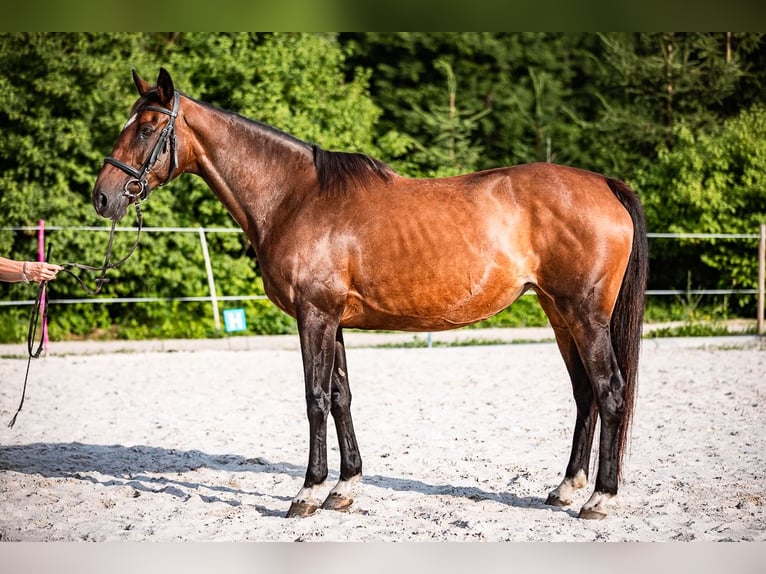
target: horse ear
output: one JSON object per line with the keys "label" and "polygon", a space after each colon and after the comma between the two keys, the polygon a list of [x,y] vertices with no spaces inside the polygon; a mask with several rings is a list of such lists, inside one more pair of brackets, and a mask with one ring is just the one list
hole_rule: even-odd
{"label": "horse ear", "polygon": [[175,91],[173,81],[168,71],[164,68],[160,68],[160,70],[157,82],[157,88],[160,102],[165,105],[169,105],[172,103]]}
{"label": "horse ear", "polygon": [[135,69],[132,69],[132,73],[133,79],[138,91],[141,96],[145,95],[151,87],[147,82],[140,78],[138,74]]}

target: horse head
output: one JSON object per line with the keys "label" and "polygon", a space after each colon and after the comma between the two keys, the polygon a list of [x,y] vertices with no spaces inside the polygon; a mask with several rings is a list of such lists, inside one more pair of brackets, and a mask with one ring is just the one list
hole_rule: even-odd
{"label": "horse head", "polygon": [[125,215],[128,205],[147,198],[150,191],[170,181],[178,170],[178,155],[175,127],[181,97],[175,90],[171,76],[165,69],[161,67],[156,86],[152,86],[145,81],[133,69],[133,79],[140,96],[131,109],[130,116],[118,138],[110,156],[105,159],[94,186],[92,199],[96,212],[103,217],[117,221]]}

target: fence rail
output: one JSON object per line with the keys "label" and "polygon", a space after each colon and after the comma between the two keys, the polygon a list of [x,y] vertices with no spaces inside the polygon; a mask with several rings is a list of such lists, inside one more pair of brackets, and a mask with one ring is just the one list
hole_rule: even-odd
{"label": "fence rail", "polygon": [[[48,303],[63,304],[90,304],[180,302],[211,302],[216,329],[220,329],[218,302],[230,301],[267,300],[266,295],[247,295],[221,296],[217,295],[206,237],[207,233],[242,233],[242,229],[226,227],[142,227],[142,233],[193,233],[198,234],[205,264],[210,296],[176,297],[127,297],[64,299],[50,299]],[[649,239],[690,239],[759,240],[758,258],[759,266],[758,289],[692,289],[688,290],[668,289],[647,290],[647,295],[652,296],[758,294],[757,329],[759,334],[764,334],[764,307],[766,272],[766,225],[761,225],[758,233],[648,233]],[[42,220],[38,225],[32,226],[0,227],[1,231],[34,231],[40,234],[40,245],[42,245],[45,231],[62,231],[110,232],[111,227],[101,226],[46,226]],[[9,306],[32,305],[35,300],[18,300],[14,301],[0,301],[0,307]],[[115,231],[137,233],[138,227],[115,227]]]}

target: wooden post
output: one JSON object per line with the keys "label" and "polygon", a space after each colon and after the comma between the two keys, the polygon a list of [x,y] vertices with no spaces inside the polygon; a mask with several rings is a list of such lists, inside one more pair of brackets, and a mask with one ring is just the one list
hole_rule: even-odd
{"label": "wooden post", "polygon": [[757,320],[757,331],[759,335],[764,335],[764,304],[766,288],[766,224],[760,224],[759,251],[758,299]]}
{"label": "wooden post", "polygon": [[219,313],[217,296],[212,268],[204,228],[200,227],[198,231],[202,249],[210,293],[214,320],[215,329],[220,331],[221,327]]}

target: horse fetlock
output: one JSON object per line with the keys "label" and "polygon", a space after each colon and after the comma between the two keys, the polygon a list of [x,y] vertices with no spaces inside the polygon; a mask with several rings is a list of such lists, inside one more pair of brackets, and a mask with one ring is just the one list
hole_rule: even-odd
{"label": "horse fetlock", "polygon": [[546,500],[546,505],[558,506],[562,507],[571,505],[573,501],[573,495],[575,491],[585,486],[587,482],[587,476],[583,470],[579,470],[573,477],[566,477],[557,488],[550,492]]}

